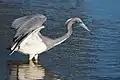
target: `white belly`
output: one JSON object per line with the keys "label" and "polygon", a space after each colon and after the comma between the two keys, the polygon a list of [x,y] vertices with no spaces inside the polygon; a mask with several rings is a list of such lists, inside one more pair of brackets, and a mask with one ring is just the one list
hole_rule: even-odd
{"label": "white belly", "polygon": [[31,34],[24,40],[23,41],[20,45],[20,47],[19,51],[24,53],[25,54],[36,54],[44,52],[47,48],[47,46],[46,45],[38,35],[39,34]]}

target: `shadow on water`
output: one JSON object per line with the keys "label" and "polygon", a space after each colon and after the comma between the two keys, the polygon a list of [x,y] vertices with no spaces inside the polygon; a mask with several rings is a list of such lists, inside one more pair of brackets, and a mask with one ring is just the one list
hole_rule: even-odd
{"label": "shadow on water", "polygon": [[36,64],[32,61],[28,62],[22,61],[8,61],[8,68],[9,66],[8,70],[9,70],[8,80],[55,80],[59,79],[58,75],[52,73],[45,69],[42,65],[38,64]]}

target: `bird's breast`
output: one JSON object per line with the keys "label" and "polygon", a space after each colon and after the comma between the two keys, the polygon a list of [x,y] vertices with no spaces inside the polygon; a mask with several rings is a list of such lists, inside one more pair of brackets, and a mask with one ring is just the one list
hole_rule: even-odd
{"label": "bird's breast", "polygon": [[28,36],[27,37],[25,40],[24,39],[20,45],[20,47],[19,51],[27,54],[31,54],[36,53],[34,54],[38,53],[36,54],[41,53],[45,51],[46,51],[47,47],[45,43],[43,41],[38,35],[39,34],[31,34]]}

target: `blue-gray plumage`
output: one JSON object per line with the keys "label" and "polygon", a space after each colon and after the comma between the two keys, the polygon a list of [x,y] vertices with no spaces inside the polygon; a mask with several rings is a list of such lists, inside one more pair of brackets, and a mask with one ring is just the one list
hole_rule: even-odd
{"label": "blue-gray plumage", "polygon": [[67,29],[68,30],[66,34],[65,35],[61,37],[56,39],[52,39],[42,35],[39,31],[45,27],[43,24],[46,20],[47,19],[44,15],[39,14],[35,15],[27,16],[16,19],[13,23],[11,27],[15,29],[16,29],[16,33],[13,39],[13,43],[11,47],[11,55],[14,51],[18,51],[21,52],[25,54],[29,54],[29,60],[32,60],[34,57],[37,62],[38,57],[38,53],[39,54],[52,48],[59,44],[60,44],[70,37],[73,31],[72,30],[72,25],[75,23],[79,24],[81,26],[91,33],[89,29],[85,26],[81,19],[76,17],[75,18],[71,18],[66,21]]}

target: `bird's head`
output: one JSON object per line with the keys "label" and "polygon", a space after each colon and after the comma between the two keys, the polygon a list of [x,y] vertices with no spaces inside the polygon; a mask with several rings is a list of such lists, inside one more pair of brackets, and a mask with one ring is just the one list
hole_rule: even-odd
{"label": "bird's head", "polygon": [[41,27],[40,25],[40,30],[46,27],[42,25]]}
{"label": "bird's head", "polygon": [[66,22],[64,23],[69,25],[70,24],[71,25],[75,23],[79,24],[76,26],[80,26],[87,30],[91,35],[92,33],[83,22],[80,18],[76,17],[75,18],[71,18],[66,21]]}

